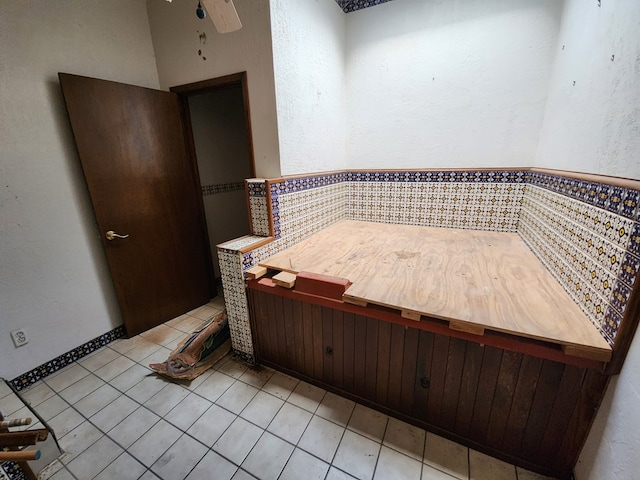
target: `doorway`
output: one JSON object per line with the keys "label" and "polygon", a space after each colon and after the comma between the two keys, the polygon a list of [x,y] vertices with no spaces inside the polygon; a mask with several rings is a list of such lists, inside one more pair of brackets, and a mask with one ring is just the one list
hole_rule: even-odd
{"label": "doorway", "polygon": [[250,234],[251,229],[244,184],[244,180],[255,176],[255,169],[250,122],[246,72],[195,83],[173,87],[171,91],[177,93],[183,110],[187,139],[200,183],[202,203],[206,221],[214,275],[217,280],[221,278],[216,245],[229,240]]}

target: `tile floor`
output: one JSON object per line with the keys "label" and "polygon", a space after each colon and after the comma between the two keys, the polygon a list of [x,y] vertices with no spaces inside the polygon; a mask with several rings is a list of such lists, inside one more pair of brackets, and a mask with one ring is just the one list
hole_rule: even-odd
{"label": "tile floor", "polygon": [[[22,392],[25,398],[53,429],[65,453],[42,473],[40,477],[55,480],[126,479],[281,480],[380,480],[443,480],[462,479],[485,480],[538,480],[546,478],[510,465],[273,370],[265,368],[253,369],[229,356],[189,384],[174,383],[151,372],[148,363],[164,361],[179,339],[222,308],[221,300],[217,300],[136,337],[116,341],[30,387]],[[21,404],[9,405],[0,403],[7,416],[19,416]]]}

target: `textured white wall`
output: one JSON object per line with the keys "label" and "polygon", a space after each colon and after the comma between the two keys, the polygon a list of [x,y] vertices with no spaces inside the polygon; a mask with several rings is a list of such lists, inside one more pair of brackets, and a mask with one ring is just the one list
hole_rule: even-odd
{"label": "textured white wall", "polygon": [[279,140],[280,144],[280,164],[283,175],[335,170],[346,168],[345,138],[345,93],[344,70],[345,38],[345,15],[334,0],[303,1],[297,0],[271,0],[271,15]]}
{"label": "textured white wall", "polygon": [[[122,324],[74,144],[57,76],[59,71],[97,77],[156,88],[158,83],[145,4],[128,0],[43,1],[0,2],[0,220],[0,377],[12,378]],[[14,349],[9,332],[24,327],[31,341],[19,349]]]}
{"label": "textured white wall", "polygon": [[185,0],[175,0],[171,3],[163,0],[146,0],[160,84],[163,89],[240,72],[247,71],[253,143],[256,166],[256,175],[260,177],[278,177],[280,173],[274,80],[268,0],[233,0],[243,27],[233,33],[218,34],[209,18],[201,20],[195,16],[196,2]]}
{"label": "textured white wall", "polygon": [[450,1],[396,0],[347,15],[347,119],[349,168],[393,168],[527,166],[533,163],[543,117],[559,25],[562,2],[555,0],[461,0]]}
{"label": "textured white wall", "polygon": [[640,4],[637,0],[602,1],[599,8],[596,1],[567,0],[556,50],[557,54],[535,166],[581,171],[635,178],[640,178]]}
{"label": "textured white wall", "polygon": [[[540,166],[635,178],[640,179],[640,3],[634,0],[603,1],[600,8],[595,1],[567,0],[558,45],[558,53],[536,164]],[[640,470],[640,457],[635,453],[640,443],[640,335],[637,333],[621,373],[612,380],[577,464],[576,473],[577,480],[625,480],[638,477]]]}

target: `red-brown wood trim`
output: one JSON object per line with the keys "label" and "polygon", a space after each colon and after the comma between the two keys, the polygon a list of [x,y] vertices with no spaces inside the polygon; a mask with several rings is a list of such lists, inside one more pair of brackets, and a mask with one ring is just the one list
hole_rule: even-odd
{"label": "red-brown wood trim", "polygon": [[530,339],[521,338],[498,332],[487,331],[484,335],[480,336],[450,329],[447,322],[423,316],[422,320],[418,322],[401,317],[399,312],[374,305],[364,307],[316,295],[296,291],[278,287],[268,278],[248,281],[248,288],[303,302],[389,322],[430,332],[508,350],[562,363],[596,370],[602,372],[605,366],[603,362],[567,355],[561,351],[560,346]]}

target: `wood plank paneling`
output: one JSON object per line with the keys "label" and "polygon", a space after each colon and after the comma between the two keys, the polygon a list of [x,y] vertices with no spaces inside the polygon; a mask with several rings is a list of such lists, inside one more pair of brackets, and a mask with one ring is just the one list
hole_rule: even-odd
{"label": "wood plank paneling", "polygon": [[334,368],[333,327],[333,315],[330,310],[322,311],[323,315],[321,319],[322,325],[322,342],[323,362],[323,381],[328,383],[335,384],[333,376]]}
{"label": "wood plank paneling", "polygon": [[486,438],[487,444],[495,448],[501,448],[503,438],[511,408],[523,355],[519,353],[506,351],[503,354],[492,404],[489,423]]}
{"label": "wood plank paneling", "polygon": [[536,389],[522,440],[522,445],[521,450],[529,452],[533,456],[539,456],[543,437],[549,420],[549,415],[553,406],[564,371],[565,366],[559,363],[545,360],[542,365]]}
{"label": "wood plank paneling", "polygon": [[311,309],[312,319],[312,325],[313,363],[313,377],[319,379],[323,379],[324,372],[323,371],[324,352],[323,345],[323,336],[322,331],[323,327],[322,314],[323,307],[312,305]]}
{"label": "wood plank paneling", "polygon": [[466,342],[468,343],[466,348],[460,390],[459,401],[457,406],[456,421],[454,431],[463,436],[468,436],[473,414],[480,373],[484,352],[484,347],[476,343]]}
{"label": "wood plank paneling", "polygon": [[[402,397],[402,381],[404,358],[405,336],[408,329],[400,325],[393,324],[391,330],[391,337],[388,390],[387,404],[395,410],[401,411]],[[409,364],[407,370],[411,371]]]}
{"label": "wood plank paneling", "polygon": [[376,387],[376,393],[375,397],[377,402],[381,404],[386,404],[387,402],[388,389],[390,365],[391,331],[391,324],[386,322],[378,322],[378,327],[377,370]]}
{"label": "wood plank paneling", "polygon": [[511,409],[505,430],[502,449],[508,452],[513,453],[518,452],[521,446],[522,440],[533,401],[542,364],[542,360],[534,357],[527,356],[523,356]]}
{"label": "wood plank paneling", "polygon": [[333,384],[340,389],[344,388],[344,373],[345,369],[344,360],[344,326],[344,313],[335,309],[332,313],[332,338],[331,342],[333,350],[333,370],[332,374],[333,380]]}
{"label": "wood plank paneling", "polygon": [[491,409],[501,362],[503,351],[492,347],[485,347],[481,369],[478,381],[478,388],[477,388],[473,414],[470,429],[470,438],[482,442],[485,440],[490,418]]}
{"label": "wood plank paneling", "polygon": [[403,355],[403,363],[401,376],[402,380],[401,387],[401,401],[398,411],[408,414],[413,414],[416,402],[416,396],[414,393],[418,377],[418,367],[419,363],[418,358],[418,348],[420,336],[420,331],[415,329],[406,329],[405,340]]}
{"label": "wood plank paneling", "polygon": [[413,416],[423,420],[428,420],[428,413],[427,404],[430,391],[430,380],[433,352],[433,348],[435,335],[429,332],[420,331],[419,340],[417,364],[416,375],[414,386],[414,403]]}
{"label": "wood plank paneling", "polygon": [[355,324],[354,315],[350,313],[344,313],[343,320],[343,387],[345,390],[354,392],[356,391],[354,382],[355,348]]}
{"label": "wood plank paneling", "polygon": [[451,431],[455,427],[457,408],[459,401],[459,397],[467,342],[456,338],[450,338],[446,369],[446,373],[442,398],[441,410],[441,427]]}
{"label": "wood plank paneling", "polygon": [[329,308],[312,305],[267,293],[250,290],[251,319],[258,357],[274,366],[280,365],[290,373],[298,373],[309,381],[314,379],[326,388],[335,387],[373,406],[377,405],[408,416],[402,418],[436,430],[440,435],[449,433],[458,441],[467,441],[472,447],[515,463],[566,478],[574,465],[610,377],[597,371],[547,360],[466,340]]}
{"label": "wood plank paneling", "polygon": [[376,389],[378,362],[378,322],[371,318],[366,318],[366,334],[365,355],[366,359],[365,372],[365,387],[364,389],[366,397],[374,399],[376,398]]}
{"label": "wood plank paneling", "polygon": [[354,393],[366,397],[366,393],[365,389],[366,385],[366,348],[367,344],[366,340],[367,332],[367,319],[357,314],[354,318],[355,341],[354,346]]}

